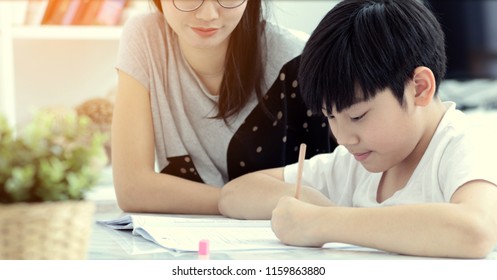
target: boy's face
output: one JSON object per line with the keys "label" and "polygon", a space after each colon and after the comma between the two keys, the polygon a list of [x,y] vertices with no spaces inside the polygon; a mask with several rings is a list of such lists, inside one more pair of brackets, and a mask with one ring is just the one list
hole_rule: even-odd
{"label": "boy's face", "polygon": [[[339,113],[333,108],[331,116],[323,109],[323,113],[328,117],[331,129],[339,144],[345,146],[352,155],[370,172],[383,172],[404,161],[414,150],[421,138],[423,133],[422,122],[419,118],[412,94],[405,94],[405,106],[401,106],[389,88],[377,94],[372,100],[362,101]],[[411,84],[404,89],[408,92],[414,90]]]}

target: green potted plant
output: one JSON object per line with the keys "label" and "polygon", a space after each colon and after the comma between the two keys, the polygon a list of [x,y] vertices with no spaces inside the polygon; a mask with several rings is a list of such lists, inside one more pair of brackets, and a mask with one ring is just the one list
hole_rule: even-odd
{"label": "green potted plant", "polygon": [[46,110],[38,113],[26,127],[16,132],[8,124],[6,119],[0,115],[0,259],[85,259],[95,207],[91,202],[84,200],[84,194],[95,185],[102,168],[108,163],[104,150],[105,136],[91,129],[91,120],[85,116],[79,116],[74,112],[61,114]]}

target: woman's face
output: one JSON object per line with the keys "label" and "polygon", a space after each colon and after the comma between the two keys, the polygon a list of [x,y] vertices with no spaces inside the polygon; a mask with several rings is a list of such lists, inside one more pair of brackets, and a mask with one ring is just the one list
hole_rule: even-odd
{"label": "woman's face", "polygon": [[[247,5],[247,1],[235,8],[230,9],[224,8],[215,0],[205,0],[201,6],[196,10],[189,12],[180,11],[175,6],[172,0],[162,0],[163,12],[166,20],[178,37],[181,44],[186,44],[192,48],[215,48],[228,43],[231,34],[240,21],[245,11]],[[199,0],[175,0],[178,1],[201,1]]]}

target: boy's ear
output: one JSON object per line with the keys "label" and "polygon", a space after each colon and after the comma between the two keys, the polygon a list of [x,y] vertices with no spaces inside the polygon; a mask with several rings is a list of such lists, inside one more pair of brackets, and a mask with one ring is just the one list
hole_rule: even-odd
{"label": "boy's ear", "polygon": [[415,104],[419,106],[425,106],[429,104],[433,98],[436,90],[436,85],[435,78],[433,72],[429,68],[422,66],[415,68],[414,72],[413,79],[415,91]]}

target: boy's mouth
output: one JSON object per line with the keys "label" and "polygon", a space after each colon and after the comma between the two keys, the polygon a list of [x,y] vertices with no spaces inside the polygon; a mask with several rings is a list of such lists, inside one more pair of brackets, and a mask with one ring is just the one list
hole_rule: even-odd
{"label": "boy's mouth", "polygon": [[355,159],[360,162],[366,160],[369,156],[371,153],[371,151],[367,151],[369,152],[361,153],[353,153]]}

